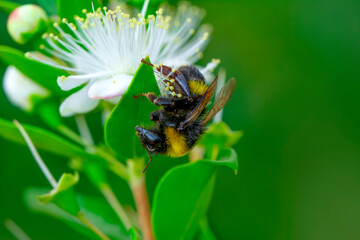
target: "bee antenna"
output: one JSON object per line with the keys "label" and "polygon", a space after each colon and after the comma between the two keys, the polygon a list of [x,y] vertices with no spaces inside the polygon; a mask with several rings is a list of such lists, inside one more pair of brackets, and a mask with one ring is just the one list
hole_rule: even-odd
{"label": "bee antenna", "polygon": [[154,67],[154,65],[148,62],[143,59],[141,59],[141,62],[153,67]]}
{"label": "bee antenna", "polygon": [[143,175],[145,172],[149,166],[152,160],[152,158],[150,154],[149,157],[150,158],[143,171]]}

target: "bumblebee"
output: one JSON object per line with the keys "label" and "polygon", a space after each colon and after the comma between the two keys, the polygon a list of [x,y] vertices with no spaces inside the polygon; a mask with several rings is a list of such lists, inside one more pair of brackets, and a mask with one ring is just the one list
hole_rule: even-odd
{"label": "bumblebee", "polygon": [[152,154],[157,154],[168,155],[172,157],[181,157],[188,153],[196,143],[200,136],[204,134],[206,126],[215,115],[219,111],[225,106],[231,97],[235,87],[235,79],[230,79],[217,95],[214,103],[210,110],[206,112],[206,108],[213,96],[216,90],[218,76],[208,87],[205,82],[204,77],[198,69],[192,65],[187,65],[181,66],[176,70],[164,65],[156,66],[141,59],[142,62],[153,67],[158,79],[165,85],[167,93],[157,97],[154,93],[143,93],[133,98],[145,96],[154,104],[161,107],[150,114],[150,120],[154,122],[154,127],[147,129],[136,125],[136,133],[139,137],[142,145],[148,152],[149,160],[143,172],[145,172],[152,160]]}

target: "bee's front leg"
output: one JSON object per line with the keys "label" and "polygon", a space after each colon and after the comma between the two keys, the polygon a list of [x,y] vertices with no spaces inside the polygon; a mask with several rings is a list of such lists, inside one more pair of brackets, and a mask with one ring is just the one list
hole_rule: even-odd
{"label": "bee's front leg", "polygon": [[149,100],[149,101],[158,106],[169,106],[174,107],[175,105],[175,101],[173,99],[165,97],[157,97],[154,93],[150,92],[148,93],[143,93],[139,95],[135,96],[134,95],[134,100],[135,99],[142,96],[146,96]]}

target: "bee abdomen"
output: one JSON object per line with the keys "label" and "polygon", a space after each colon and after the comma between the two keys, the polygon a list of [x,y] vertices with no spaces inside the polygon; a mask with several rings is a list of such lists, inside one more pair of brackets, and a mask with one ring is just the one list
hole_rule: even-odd
{"label": "bee abdomen", "polygon": [[186,137],[181,133],[179,131],[172,127],[165,127],[164,132],[166,136],[167,151],[168,152],[166,153],[172,157],[179,157],[183,156],[188,153],[189,149],[190,150],[187,144]]}

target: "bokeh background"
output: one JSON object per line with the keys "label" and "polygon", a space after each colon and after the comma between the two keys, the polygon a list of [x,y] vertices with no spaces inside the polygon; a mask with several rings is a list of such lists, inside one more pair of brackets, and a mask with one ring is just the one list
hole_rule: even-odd
{"label": "bokeh background", "polygon": [[[235,147],[240,161],[239,175],[235,176],[227,169],[220,170],[208,215],[211,227],[218,238],[229,240],[235,239],[344,240],[360,239],[360,86],[360,1],[356,0],[254,0],[224,1],[202,0],[193,2],[207,10],[205,21],[215,26],[211,42],[205,52],[204,63],[213,58],[220,58],[222,67],[226,68],[228,76],[234,76],[237,80],[236,92],[224,112],[224,119],[233,130],[244,130],[244,136]],[[46,216],[33,213],[26,208],[23,201],[23,190],[30,186],[49,186],[33,160],[27,148],[0,139],[0,239],[13,239],[2,224],[3,219],[10,217],[18,223],[28,234],[36,239],[60,239],[82,239],[83,237],[61,222]],[[38,117],[24,113],[12,106],[1,91],[0,96],[0,117],[10,120],[15,118],[34,125],[44,125]],[[147,174],[150,198],[160,176],[178,161],[166,159],[159,159],[153,163]],[[68,168],[65,160],[43,152],[44,158],[56,176]],[[6,15],[0,12],[0,44],[16,46],[6,32]],[[118,195],[125,203],[132,204],[131,199],[126,199],[126,186],[114,177],[112,182],[115,189],[125,189]],[[96,196],[96,191],[84,177],[77,191]],[[101,137],[98,115],[94,113],[87,118],[97,135]],[[6,67],[0,64],[0,77]],[[33,1],[20,1],[26,4]]]}

